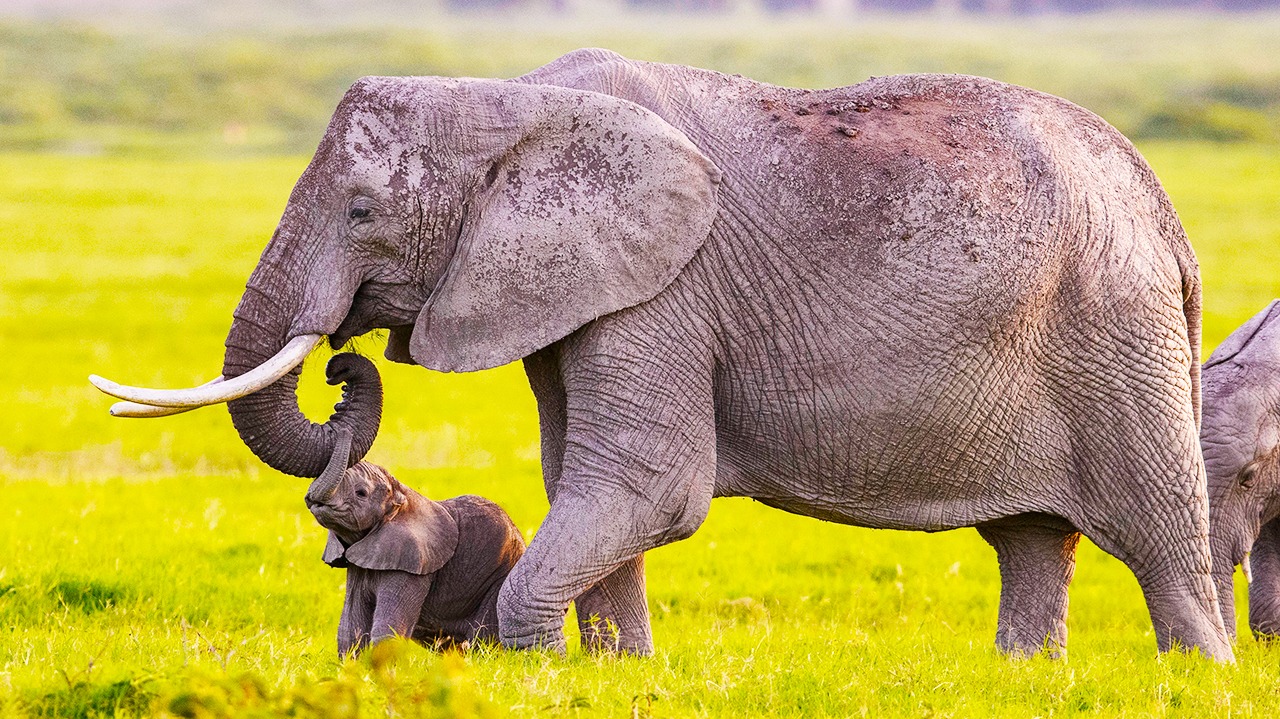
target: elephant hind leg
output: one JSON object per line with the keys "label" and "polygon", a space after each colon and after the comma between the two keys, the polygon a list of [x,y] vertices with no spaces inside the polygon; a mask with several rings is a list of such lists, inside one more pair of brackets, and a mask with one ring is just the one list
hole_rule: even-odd
{"label": "elephant hind leg", "polygon": [[1004,653],[1018,657],[1030,656],[1045,650],[1053,658],[1066,658],[1068,590],[1075,568],[1075,554],[1080,534],[1064,520],[1053,516],[1032,514],[1018,516],[977,526],[979,533],[996,550],[1001,576],[1001,592],[996,639],[997,648]]}
{"label": "elephant hind leg", "polygon": [[642,554],[623,564],[611,574],[576,599],[575,603],[583,648],[589,651],[617,651],[644,656],[653,654],[653,643],[645,591],[644,555]]}
{"label": "elephant hind leg", "polygon": [[1165,478],[1165,484],[1145,483],[1147,495],[1127,497],[1128,502],[1102,510],[1095,506],[1092,515],[1073,519],[1084,535],[1105,551],[1123,562],[1134,574],[1143,592],[1155,632],[1159,651],[1196,649],[1206,656],[1219,661],[1232,662],[1234,655],[1224,625],[1212,576],[1208,531],[1207,503],[1204,499],[1203,486],[1197,491],[1194,484],[1179,486]]}

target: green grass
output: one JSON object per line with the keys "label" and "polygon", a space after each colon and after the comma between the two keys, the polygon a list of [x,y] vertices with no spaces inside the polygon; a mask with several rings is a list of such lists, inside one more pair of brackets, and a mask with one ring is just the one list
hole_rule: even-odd
{"label": "green grass", "polygon": [[[401,714],[496,712],[525,716],[1170,715],[1270,715],[1280,706],[1280,651],[1241,639],[1236,666],[1219,667],[1189,656],[1158,657],[1136,580],[1121,564],[1086,544],[1071,593],[1071,659],[1066,662],[1004,660],[992,648],[999,591],[994,555],[972,529],[933,535],[853,529],[792,516],[743,500],[717,500],[705,526],[691,539],[650,553],[648,579],[658,655],[646,660],[492,652],[442,658],[411,648],[400,661],[339,665],[333,654],[343,575],[320,562],[324,534],[301,504],[305,482],[264,469],[236,439],[224,410],[213,408],[162,420],[113,420],[105,413],[110,402],[84,382],[90,371],[141,384],[184,386],[216,375],[230,312],[306,158],[223,161],[116,159],[0,154],[0,217],[9,250],[0,270],[0,385],[8,389],[0,429],[0,697],[0,716],[126,714],[164,710],[184,716],[342,715],[344,708],[380,716],[390,700]],[[469,375],[445,375],[381,362],[387,388],[386,422],[371,457],[432,497],[478,492],[500,502],[529,534],[547,509],[541,488],[534,405],[518,365]],[[1167,185],[1200,254],[1206,289],[1206,350],[1280,292],[1280,149],[1251,145],[1149,144],[1142,148]],[[337,397],[321,380],[319,355],[303,375],[304,409],[318,417]]]}

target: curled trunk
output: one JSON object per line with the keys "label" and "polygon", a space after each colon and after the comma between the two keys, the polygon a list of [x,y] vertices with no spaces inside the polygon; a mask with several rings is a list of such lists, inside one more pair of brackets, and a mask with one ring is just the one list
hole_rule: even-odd
{"label": "curled trunk", "polygon": [[[382,388],[377,370],[370,360],[355,354],[345,353],[333,356],[326,369],[329,384],[345,383],[343,397],[328,420],[322,424],[313,423],[300,412],[296,395],[300,366],[271,385],[255,393],[227,403],[233,423],[242,440],[262,461],[281,472],[295,476],[313,478],[322,473],[336,446],[339,429],[347,429],[353,437],[348,466],[355,464],[369,451],[379,428],[382,405]],[[238,376],[260,364],[281,348],[289,338],[283,329],[276,331],[256,313],[248,312],[242,302],[227,339],[223,375],[228,378]]]}
{"label": "curled trunk", "polygon": [[326,504],[330,503],[349,465],[352,437],[351,433],[342,428],[337,431],[338,440],[334,452],[322,474],[312,483],[307,492],[306,499],[309,508],[317,504]]}

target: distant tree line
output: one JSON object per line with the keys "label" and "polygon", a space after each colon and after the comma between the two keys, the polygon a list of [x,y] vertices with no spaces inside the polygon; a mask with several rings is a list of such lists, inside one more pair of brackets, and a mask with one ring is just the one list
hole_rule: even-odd
{"label": "distant tree line", "polygon": [[[1028,15],[1052,13],[1084,13],[1118,9],[1151,10],[1158,9],[1224,11],[1247,11],[1280,8],[1280,0],[614,0],[619,8],[648,11],[706,13],[727,13],[743,9],[752,9],[769,13],[785,13],[841,15],[865,11],[884,12],[960,12],[987,15]],[[443,0],[449,9],[459,11],[522,9],[544,9],[562,13],[572,13],[584,0]]]}

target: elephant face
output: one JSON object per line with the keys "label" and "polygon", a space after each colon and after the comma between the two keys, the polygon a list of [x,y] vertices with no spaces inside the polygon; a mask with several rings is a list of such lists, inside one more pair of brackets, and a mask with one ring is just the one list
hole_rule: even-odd
{"label": "elephant face", "polygon": [[[1231,575],[1236,566],[1241,564],[1253,584],[1280,583],[1280,565],[1272,567],[1271,557],[1280,556],[1280,547],[1269,546],[1277,541],[1264,528],[1280,516],[1280,301],[1275,301],[1226,339],[1205,363],[1203,377],[1204,412],[1201,437],[1210,497],[1213,563],[1228,629],[1233,626]],[[1251,625],[1259,609],[1251,591]],[[1280,610],[1280,595],[1273,599]]]}
{"label": "elephant face", "polygon": [[433,574],[453,557],[458,545],[458,525],[454,518],[440,505],[403,486],[382,467],[362,461],[348,468],[352,439],[348,430],[338,430],[338,443],[325,469],[309,488],[304,501],[320,525],[331,531],[324,558],[331,566],[356,566],[373,570],[390,570],[421,574]]}
{"label": "elephant face", "polygon": [[364,537],[370,530],[394,514],[407,501],[404,492],[398,483],[383,468],[362,461],[348,468],[353,436],[345,429],[340,429],[338,441],[325,469],[309,488],[305,498],[306,504],[320,525],[336,534],[348,545]]}
{"label": "elephant face", "polygon": [[[307,267],[290,266],[267,291],[278,297],[290,297],[296,306],[288,334],[325,334],[334,348],[374,328],[411,328],[455,249],[464,210],[463,198],[482,179],[474,162],[463,162],[447,150],[454,117],[421,117],[422,107],[453,107],[458,101],[447,83],[423,85],[410,99],[375,78],[358,82],[342,100],[312,162],[296,184],[277,233],[263,259],[278,248],[279,254],[299,258]],[[445,122],[430,133],[422,123]],[[400,352],[392,358],[410,362],[409,355]]]}
{"label": "elephant face", "polygon": [[348,544],[356,542],[385,519],[391,516],[406,500],[395,479],[381,467],[363,461],[344,471],[329,494],[309,491],[306,500],[308,507],[320,525],[334,532]]}
{"label": "elephant face", "polygon": [[[501,81],[424,78],[368,78],[357,83],[342,100],[314,158],[293,191],[279,226],[250,279],[227,339],[223,375],[229,379],[278,362],[291,340],[326,334],[335,347],[373,328],[391,329],[387,357],[444,371],[468,371],[497,366],[531,354],[599,316],[648,300],[670,283],[704,241],[715,215],[718,171],[679,131],[640,106],[611,96],[550,86]],[[352,464],[366,453],[374,438],[353,397],[323,425],[311,424],[298,410],[295,394],[298,369],[285,367],[275,384],[229,402],[233,422],[246,444],[268,464],[288,474],[318,476],[341,428],[354,435]]]}

